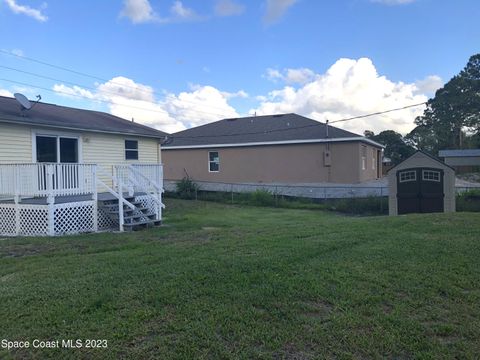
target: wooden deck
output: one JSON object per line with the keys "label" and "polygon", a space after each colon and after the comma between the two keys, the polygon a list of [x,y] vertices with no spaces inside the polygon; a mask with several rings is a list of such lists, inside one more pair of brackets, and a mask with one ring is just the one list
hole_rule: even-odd
{"label": "wooden deck", "polygon": [[[55,204],[76,203],[74,202],[91,201],[93,194],[88,194],[86,195],[81,195],[61,196],[55,197]],[[19,204],[32,205],[47,205],[47,197],[36,197],[34,198],[22,198]],[[117,199],[113,195],[108,192],[102,192],[98,194],[98,201],[112,201]],[[15,200],[11,199],[0,199],[0,204],[13,204]],[[141,192],[135,192],[133,197],[145,195],[147,193]],[[124,198],[128,198],[131,197],[126,191],[123,195]]]}

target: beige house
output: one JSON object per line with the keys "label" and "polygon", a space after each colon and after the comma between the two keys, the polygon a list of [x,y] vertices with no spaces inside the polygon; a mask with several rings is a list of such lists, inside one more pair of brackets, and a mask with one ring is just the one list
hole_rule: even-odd
{"label": "beige house", "polygon": [[104,113],[41,103],[26,108],[13,98],[0,96],[0,235],[53,235],[91,231],[109,228],[134,228],[138,225],[157,223],[161,220],[161,196],[163,180],[160,145],[166,134],[151,128]]}
{"label": "beige house", "polygon": [[226,119],[169,135],[162,149],[165,175],[165,180],[179,180],[187,176],[198,181],[240,183],[357,183],[382,177],[382,145],[362,136],[294,114],[261,116],[233,119]]}
{"label": "beige house", "polygon": [[455,212],[456,208],[455,203],[455,173],[454,169],[437,159],[421,151],[417,151],[416,153],[391,169],[388,174],[389,190],[389,215],[396,215],[414,213],[447,212]]}

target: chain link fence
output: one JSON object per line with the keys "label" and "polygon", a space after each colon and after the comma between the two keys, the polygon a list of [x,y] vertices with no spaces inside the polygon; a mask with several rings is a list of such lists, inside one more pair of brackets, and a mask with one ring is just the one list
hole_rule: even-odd
{"label": "chain link fence", "polygon": [[[269,206],[291,208],[328,210],[351,214],[364,215],[388,215],[388,187],[381,183],[376,186],[364,186],[360,184],[342,185],[325,185],[321,186],[309,184],[261,184],[194,181],[189,180],[192,184],[187,186],[187,190],[179,190],[177,185],[180,181],[165,180],[164,185],[167,197],[174,197],[207,201],[213,201],[234,204],[261,206]],[[480,211],[480,183],[479,186],[465,186],[457,187],[457,211]]]}

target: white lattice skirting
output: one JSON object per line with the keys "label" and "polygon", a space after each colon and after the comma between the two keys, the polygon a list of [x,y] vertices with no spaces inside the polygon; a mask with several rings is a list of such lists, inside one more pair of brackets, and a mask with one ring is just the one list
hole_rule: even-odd
{"label": "white lattice skirting", "polygon": [[[95,205],[94,201],[79,202],[60,204],[54,204],[51,212],[48,205],[0,204],[0,235],[5,236],[44,236],[51,235],[50,227],[53,227],[53,235],[61,235],[86,233],[95,231],[94,222],[94,217]],[[98,220],[99,230],[106,230],[114,228],[115,224],[104,215],[99,212]],[[51,214],[53,215],[53,219],[51,219]]]}

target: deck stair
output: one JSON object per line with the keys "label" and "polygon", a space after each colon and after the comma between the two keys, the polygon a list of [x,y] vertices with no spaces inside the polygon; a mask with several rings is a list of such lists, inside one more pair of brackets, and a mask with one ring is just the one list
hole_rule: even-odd
{"label": "deck stair", "polygon": [[[161,220],[158,220],[156,214],[144,206],[141,201],[136,201],[134,196],[129,196],[126,194],[123,198],[135,207],[135,210],[124,204],[123,206],[124,230],[127,231],[135,231],[143,228],[147,228],[161,225]],[[106,214],[114,221],[118,223],[120,218],[119,213],[119,205],[118,200],[112,197],[98,198],[98,206],[103,209]]]}

